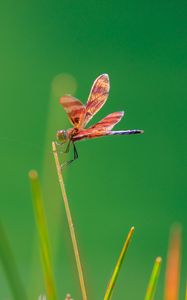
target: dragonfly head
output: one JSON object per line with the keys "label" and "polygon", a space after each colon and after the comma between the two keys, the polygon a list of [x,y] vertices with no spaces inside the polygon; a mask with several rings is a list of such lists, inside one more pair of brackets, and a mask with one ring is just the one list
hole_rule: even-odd
{"label": "dragonfly head", "polygon": [[67,131],[63,130],[59,130],[61,131],[57,131],[56,137],[58,141],[62,143],[66,143],[68,139]]}

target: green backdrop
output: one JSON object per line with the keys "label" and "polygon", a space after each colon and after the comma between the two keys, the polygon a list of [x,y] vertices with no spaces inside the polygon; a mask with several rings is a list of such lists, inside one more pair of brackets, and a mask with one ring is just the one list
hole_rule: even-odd
{"label": "green backdrop", "polygon": [[[106,115],[114,111],[125,110],[126,114],[116,129],[145,129],[143,136],[116,136],[81,142],[77,146],[80,159],[64,170],[69,198],[81,252],[88,289],[89,299],[102,299],[108,281],[127,233],[131,225],[135,226],[135,234],[113,295],[113,299],[143,299],[154,259],[158,254],[164,258],[155,299],[162,298],[164,283],[164,275],[170,226],[175,222],[181,223],[183,228],[183,250],[182,255],[180,296],[183,300],[186,279],[187,247],[186,235],[187,221],[186,217],[187,205],[186,173],[187,169],[186,151],[187,75],[187,6],[186,1],[105,1],[66,1],[6,1],[2,0],[0,12],[0,92],[1,96],[0,143],[1,188],[0,217],[5,227],[11,243],[20,273],[29,295],[29,299],[36,299],[44,290],[37,238],[27,173],[32,168],[36,168],[41,176],[50,233],[51,244],[60,299],[64,299],[66,292],[70,292],[75,300],[81,299],[77,276],[70,241],[51,150],[51,142],[55,137],[56,130],[70,127],[67,118],[58,100],[63,93],[70,93],[86,102],[90,88],[95,78],[102,73],[108,73],[111,81],[111,90],[109,100],[92,122],[96,122]],[[12,299],[2,267],[0,273],[0,299]]]}

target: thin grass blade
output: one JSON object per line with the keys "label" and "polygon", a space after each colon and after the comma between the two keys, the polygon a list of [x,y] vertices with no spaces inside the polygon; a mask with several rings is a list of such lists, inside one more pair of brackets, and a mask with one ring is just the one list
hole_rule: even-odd
{"label": "thin grass blade", "polygon": [[176,300],[178,299],[179,285],[180,277],[180,273],[181,245],[181,229],[180,225],[174,225],[171,230],[169,245],[167,263],[166,269],[165,288],[164,299],[167,300]]}
{"label": "thin grass blade", "polygon": [[52,142],[52,148],[54,156],[57,172],[58,177],[64,203],[69,229],[75,258],[78,273],[81,291],[83,300],[87,300],[87,292],[85,282],[82,265],[80,257],[80,253],[79,251],[78,244],[76,236],[71,213],[67,196],[64,182],[63,178],[62,169],[59,160],[55,142]]}
{"label": "thin grass blade", "polygon": [[162,260],[161,257],[157,257],[155,261],[151,275],[147,289],[146,294],[144,300],[153,300],[154,295],[156,290],[156,287],[160,271],[161,264]]}
{"label": "thin grass blade", "polygon": [[104,300],[109,300],[111,297],[116,281],[124,259],[126,253],[130,242],[133,234],[134,232],[134,227],[131,227],[130,231],[129,231],[128,235],[121,252],[116,265],[113,272],[112,276],[107,287],[106,294],[105,292]]}
{"label": "thin grass blade", "polygon": [[0,224],[0,259],[10,287],[12,293],[13,299],[18,300],[24,299],[24,300],[28,299],[24,288],[21,280],[19,274],[15,260],[10,246],[9,242],[2,224]]}
{"label": "thin grass blade", "polygon": [[46,287],[46,291],[47,299],[50,300],[56,300],[56,290],[55,285],[52,268],[51,258],[49,246],[48,230],[47,229],[45,214],[43,203],[42,195],[40,185],[39,179],[38,175],[36,171],[31,171],[29,172],[29,176],[31,183],[32,192],[33,200],[33,204],[34,208],[37,227],[39,236],[39,240],[41,253],[41,257],[43,265],[45,283]]}

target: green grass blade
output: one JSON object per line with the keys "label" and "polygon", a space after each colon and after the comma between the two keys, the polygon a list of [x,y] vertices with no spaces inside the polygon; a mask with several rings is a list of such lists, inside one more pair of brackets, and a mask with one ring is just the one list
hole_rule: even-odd
{"label": "green grass blade", "polygon": [[108,285],[104,298],[104,300],[109,300],[111,297],[113,290],[114,287],[120,270],[122,264],[126,253],[131,239],[134,232],[134,227],[132,227],[129,232],[126,240],[123,247],[119,257],[117,263],[115,267],[111,278]]}
{"label": "green grass blade", "polygon": [[185,300],[187,300],[187,282],[186,285],[185,296]]}
{"label": "green grass blade", "polygon": [[29,171],[29,176],[31,183],[33,199],[33,202],[35,213],[36,222],[38,230],[40,247],[41,252],[41,256],[43,264],[44,276],[46,288],[46,292],[47,298],[49,300],[55,300],[57,299],[56,295],[56,291],[53,274],[52,269],[51,259],[49,247],[48,231],[47,229],[45,215],[41,190],[38,175],[36,171]]}
{"label": "green grass blade", "polygon": [[1,223],[0,226],[0,256],[1,262],[3,266],[12,294],[14,300],[24,300],[28,299],[20,278],[11,248],[7,237],[3,227]]}
{"label": "green grass blade", "polygon": [[158,279],[161,265],[161,261],[162,261],[161,257],[157,257],[155,261],[151,275],[147,289],[146,294],[144,300],[153,300],[154,294],[155,294],[156,286]]}

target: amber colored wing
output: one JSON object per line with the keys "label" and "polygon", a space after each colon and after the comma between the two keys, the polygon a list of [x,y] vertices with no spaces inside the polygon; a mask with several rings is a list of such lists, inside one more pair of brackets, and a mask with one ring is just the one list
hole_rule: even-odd
{"label": "amber colored wing", "polygon": [[91,119],[101,108],[105,103],[107,99],[109,92],[110,85],[109,81],[109,77],[107,74],[103,74],[99,76],[94,82],[89,95],[88,100],[86,104],[86,112],[84,122],[84,126],[83,127],[87,126],[86,125]]}
{"label": "amber colored wing", "polygon": [[121,119],[124,115],[124,112],[122,111],[120,112],[115,112],[108,115],[100,121],[89,128],[90,129],[112,130],[112,129]]}
{"label": "amber colored wing", "polygon": [[74,125],[72,126],[78,127],[81,125],[84,119],[85,115],[85,107],[82,103],[81,101],[70,95],[66,95],[60,98],[60,104],[61,104],[68,115],[70,122]]}
{"label": "amber colored wing", "polygon": [[100,137],[106,135],[106,130],[99,130],[90,128],[88,129],[84,129],[80,130],[78,134],[73,137],[72,139],[74,142],[79,141],[84,139],[88,139]]}

